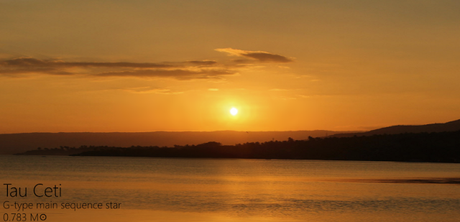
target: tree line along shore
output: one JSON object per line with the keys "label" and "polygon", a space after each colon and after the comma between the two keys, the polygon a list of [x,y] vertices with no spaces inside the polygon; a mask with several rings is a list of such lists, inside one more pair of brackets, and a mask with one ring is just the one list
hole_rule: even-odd
{"label": "tree line along shore", "polygon": [[40,148],[22,153],[17,155],[60,155],[83,156],[111,156],[144,157],[185,158],[233,158],[256,159],[300,159],[323,160],[351,160],[374,161],[398,161],[421,162],[439,162],[460,163],[460,131],[453,132],[419,133],[405,133],[401,134],[364,136],[315,138],[311,137],[307,140],[296,140],[289,138],[284,141],[253,142],[231,145],[224,145],[214,141],[196,145],[186,145],[182,146],[176,145],[172,147],[146,146],[117,147],[101,146],[91,146],[48,148]]}

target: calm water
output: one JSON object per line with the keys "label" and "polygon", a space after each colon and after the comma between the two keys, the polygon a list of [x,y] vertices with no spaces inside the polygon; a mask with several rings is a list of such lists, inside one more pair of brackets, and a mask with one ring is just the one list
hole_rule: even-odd
{"label": "calm water", "polygon": [[[373,162],[340,161],[278,160],[202,159],[121,158],[111,157],[78,157],[0,156],[1,202],[43,203],[100,203],[121,203],[120,209],[40,209],[24,210],[26,214],[46,214],[48,222],[69,221],[460,221],[460,184],[444,183],[446,178],[460,178],[460,164]],[[44,183],[42,187],[58,185],[62,193],[62,197],[35,197],[31,191],[36,183]],[[28,197],[6,197],[6,187],[3,183],[10,183],[15,187],[28,187]],[[6,209],[0,206],[1,215],[17,212],[13,209]]]}

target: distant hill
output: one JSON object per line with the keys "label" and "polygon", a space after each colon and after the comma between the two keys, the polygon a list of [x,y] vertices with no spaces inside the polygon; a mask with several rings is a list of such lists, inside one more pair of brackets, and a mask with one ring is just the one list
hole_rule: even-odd
{"label": "distant hill", "polygon": [[30,133],[8,134],[0,134],[0,154],[14,154],[37,149],[38,147],[47,148],[91,146],[129,147],[134,146],[165,146],[172,147],[176,145],[182,146],[186,145],[201,144],[212,141],[217,141],[224,145],[232,145],[253,142],[263,142],[275,140],[284,141],[290,137],[296,140],[308,140],[309,137],[348,137],[357,136],[388,135],[406,133],[414,133],[451,132],[460,130],[460,120],[443,123],[439,123],[424,125],[402,125],[392,126],[364,132],[345,132],[318,130],[312,131],[275,131],[257,132],[251,131],[247,132],[235,131],[192,132],[149,132],[127,133],[123,132],[101,133]]}
{"label": "distant hill", "polygon": [[31,133],[9,134],[0,134],[0,154],[12,154],[37,149],[38,147],[45,148],[73,147],[88,146],[115,146],[120,147],[143,146],[168,146],[206,143],[210,141],[217,141],[225,145],[234,145],[239,143],[254,142],[262,142],[274,140],[286,140],[290,137],[297,140],[306,140],[310,137],[323,137],[333,134],[342,133],[344,132],[316,130],[318,131],[283,131],[261,132],[222,131],[204,132],[149,132],[127,133],[122,132],[108,133]]}
{"label": "distant hill", "polygon": [[399,125],[393,126],[372,130],[367,132],[355,133],[345,133],[330,135],[333,137],[340,137],[361,136],[365,136],[380,135],[389,134],[414,133],[422,133],[427,132],[425,133],[440,132],[449,132],[456,131],[460,130],[460,120],[450,121],[452,122],[443,123],[439,123],[423,125]]}

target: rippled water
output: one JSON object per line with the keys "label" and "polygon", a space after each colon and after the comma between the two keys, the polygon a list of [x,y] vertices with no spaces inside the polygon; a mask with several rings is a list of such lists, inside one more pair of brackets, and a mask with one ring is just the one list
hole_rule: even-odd
{"label": "rippled water", "polygon": [[[26,211],[26,213],[43,213],[47,215],[47,221],[239,221],[459,221],[460,211],[460,164],[335,161],[279,160],[201,159],[124,158],[108,157],[0,156],[1,201],[19,202],[88,203],[122,203],[119,209],[100,210],[90,209],[47,209]],[[33,186],[38,183],[43,183],[44,187],[58,185],[62,191],[62,197],[38,198],[31,194]],[[30,191],[28,197],[6,197],[6,187],[3,183],[9,183],[16,187],[27,187]],[[12,209],[7,210],[0,207],[1,213],[13,213]]]}

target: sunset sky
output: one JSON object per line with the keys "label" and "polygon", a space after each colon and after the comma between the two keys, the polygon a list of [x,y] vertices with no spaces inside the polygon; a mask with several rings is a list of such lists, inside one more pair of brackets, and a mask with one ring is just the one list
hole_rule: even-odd
{"label": "sunset sky", "polygon": [[[146,0],[100,0],[0,0],[0,133],[39,132],[125,132],[242,130],[247,131],[324,130],[366,130],[397,124],[425,124],[460,119],[460,1],[454,0],[282,0],[170,0],[166,1]],[[233,117],[229,111],[233,106],[240,112]]]}

